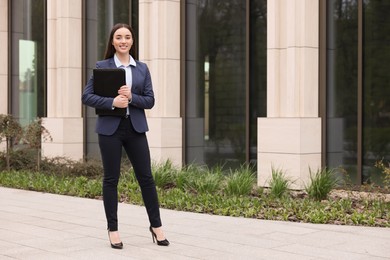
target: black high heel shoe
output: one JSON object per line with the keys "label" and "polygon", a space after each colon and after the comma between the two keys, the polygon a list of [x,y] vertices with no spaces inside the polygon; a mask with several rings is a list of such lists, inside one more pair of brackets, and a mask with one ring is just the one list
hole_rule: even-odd
{"label": "black high heel shoe", "polygon": [[114,243],[111,242],[110,235],[110,230],[108,230],[108,235],[110,243],[112,248],[117,249],[122,249],[123,247],[123,243],[121,242],[112,244]]}
{"label": "black high heel shoe", "polygon": [[155,239],[157,241],[157,245],[162,246],[168,246],[170,244],[168,240],[167,239],[161,240],[162,241],[157,240],[157,236],[153,230],[151,226],[150,225],[149,229],[152,235],[153,243],[155,243]]}

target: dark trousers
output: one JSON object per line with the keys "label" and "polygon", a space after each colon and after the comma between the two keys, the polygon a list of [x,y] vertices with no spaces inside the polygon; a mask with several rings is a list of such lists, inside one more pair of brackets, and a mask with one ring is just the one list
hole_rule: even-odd
{"label": "dark trousers", "polygon": [[112,136],[99,135],[99,145],[101,153],[104,171],[103,186],[103,199],[105,212],[108,224],[109,231],[118,231],[118,225],[117,211],[118,205],[118,195],[117,186],[119,181],[122,152],[122,147],[124,148],[128,157],[132,164],[136,177],[141,189],[143,199],[149,219],[151,227],[161,227],[161,223],[158,199],[155,183],[152,175],[150,155],[147,139],[145,133],[137,133],[133,128],[129,118],[123,118],[116,132]]}

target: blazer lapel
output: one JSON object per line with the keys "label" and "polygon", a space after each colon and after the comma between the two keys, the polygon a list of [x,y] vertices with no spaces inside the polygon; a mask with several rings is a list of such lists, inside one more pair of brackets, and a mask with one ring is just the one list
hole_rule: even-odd
{"label": "blazer lapel", "polygon": [[109,68],[117,68],[113,57],[109,59]]}

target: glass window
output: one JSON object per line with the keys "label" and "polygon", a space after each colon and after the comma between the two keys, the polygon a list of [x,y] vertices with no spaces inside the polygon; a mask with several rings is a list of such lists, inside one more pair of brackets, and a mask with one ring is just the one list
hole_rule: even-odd
{"label": "glass window", "polygon": [[365,180],[378,184],[382,181],[382,177],[379,173],[378,169],[374,167],[375,163],[383,159],[385,163],[390,162],[390,75],[388,67],[390,63],[390,1],[378,0],[365,0],[363,7],[364,16],[363,25],[363,109],[363,176]]}
{"label": "glass window", "polygon": [[[138,1],[134,0],[86,0],[86,42],[85,46],[86,60],[86,65],[87,69],[86,74],[86,80],[88,80],[97,61],[103,59],[108,37],[110,33],[112,26],[118,23],[126,23],[131,25],[134,30],[136,35],[138,34]],[[86,129],[87,157],[92,158],[100,159],[100,153],[98,145],[97,136],[94,131],[96,119],[95,110],[89,107],[86,107]]]}
{"label": "glass window", "polygon": [[250,65],[250,84],[249,88],[250,104],[249,114],[250,122],[250,162],[257,162],[257,117],[266,117],[267,97],[267,54],[267,4],[265,0],[258,0],[256,1],[250,1],[250,53],[249,57]]}
{"label": "glass window", "polygon": [[327,158],[328,166],[332,168],[336,167],[343,166],[350,175],[351,179],[356,177],[357,168],[357,80],[358,20],[358,7],[357,0],[333,0],[327,2],[328,13],[327,26],[328,30],[327,43],[327,145]]}
{"label": "glass window", "polygon": [[[253,159],[257,158],[257,116],[265,116],[266,96],[266,1],[250,1],[250,10],[247,10],[246,1],[238,0],[227,1],[213,0],[187,0],[186,5],[186,99],[185,103],[186,111],[186,162],[204,164],[211,166],[218,164],[231,167],[235,167],[247,161],[247,157]],[[247,16],[250,16],[250,43],[247,45]],[[248,59],[250,63],[250,69],[246,67]],[[248,73],[252,76],[246,81]],[[249,126],[246,118],[249,117]],[[248,51],[246,45],[250,46]],[[250,143],[246,141],[249,137]]]}
{"label": "glass window", "polygon": [[46,81],[45,77],[46,65],[46,33],[45,23],[46,19],[45,6],[46,2],[43,0],[14,0],[10,1],[11,17],[11,51],[12,55],[11,60],[12,65],[11,94],[12,98],[11,103],[11,112],[14,117],[18,118],[22,125],[28,125],[34,118],[46,116]]}
{"label": "glass window", "polygon": [[[381,0],[334,0],[327,2],[328,13],[327,60],[327,157],[329,167],[335,167],[342,166],[353,183],[358,184],[360,176],[363,183],[370,183],[381,184],[383,179],[380,171],[375,167],[375,163],[383,159],[386,165],[390,160],[390,76],[387,65],[390,61],[390,22],[389,18],[390,2]],[[358,21],[364,25],[358,30]],[[362,47],[358,49],[358,43],[361,39]],[[362,91],[358,91],[358,85],[362,85]],[[362,57],[362,61],[358,63],[358,57]],[[362,114],[358,111],[358,107],[362,109]],[[362,71],[362,75],[358,75],[358,71]],[[363,100],[360,105],[357,100]],[[358,16],[361,10],[362,15]],[[359,140],[363,141],[358,145]],[[363,127],[358,129],[359,125]]]}
{"label": "glass window", "polygon": [[210,0],[211,1],[199,0],[197,1],[187,1],[187,9],[188,17],[186,29],[190,39],[187,46],[188,69],[187,88],[186,116],[187,132],[187,162],[194,162],[211,165],[232,162],[243,162],[245,158],[245,56],[246,2],[241,0],[226,1]]}
{"label": "glass window", "polygon": [[358,6],[357,1],[334,0],[327,2],[328,15],[327,60],[327,132],[327,161],[329,167],[336,167],[343,166],[350,175],[351,180],[356,176],[357,168],[357,78],[358,18]]}

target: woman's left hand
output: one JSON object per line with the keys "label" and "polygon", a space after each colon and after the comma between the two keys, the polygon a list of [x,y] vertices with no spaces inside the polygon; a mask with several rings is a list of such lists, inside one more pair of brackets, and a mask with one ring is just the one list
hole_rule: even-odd
{"label": "woman's left hand", "polygon": [[128,99],[129,100],[133,99],[132,98],[131,90],[130,89],[127,85],[123,85],[118,91],[118,94],[121,95],[126,96]]}

